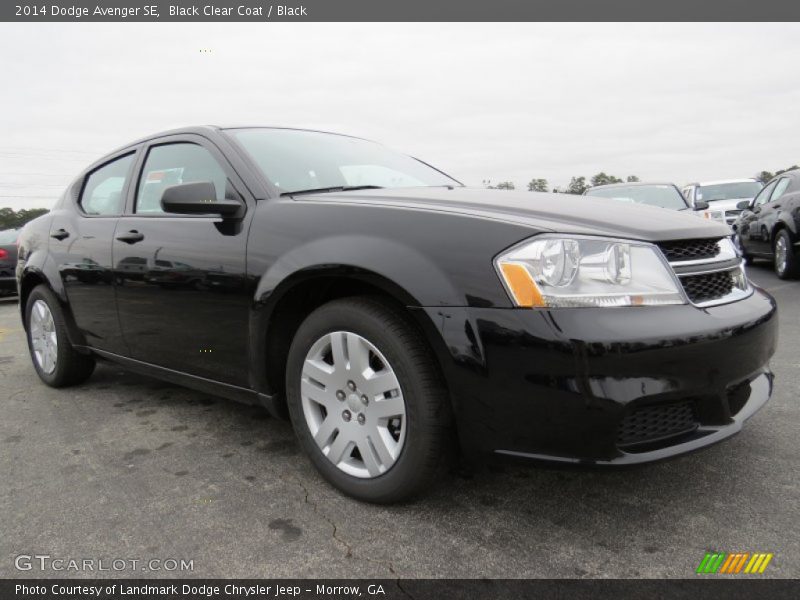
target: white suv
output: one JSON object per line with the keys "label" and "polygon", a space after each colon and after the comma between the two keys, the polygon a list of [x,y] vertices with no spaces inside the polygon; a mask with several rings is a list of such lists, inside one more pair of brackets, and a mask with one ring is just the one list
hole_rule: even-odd
{"label": "white suv", "polygon": [[694,207],[697,202],[705,202],[709,204],[709,208],[702,212],[704,217],[726,223],[730,226],[736,219],[741,211],[736,205],[743,200],[752,200],[762,188],[763,184],[757,180],[752,178],[702,182],[689,184],[683,187],[682,191],[690,205]]}

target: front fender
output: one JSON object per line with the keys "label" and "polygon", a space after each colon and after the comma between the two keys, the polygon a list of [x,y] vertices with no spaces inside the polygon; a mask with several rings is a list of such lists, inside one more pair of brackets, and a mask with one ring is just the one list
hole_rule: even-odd
{"label": "front fender", "polygon": [[389,283],[396,293],[400,301],[407,305],[424,306],[463,306],[467,303],[446,274],[430,259],[414,248],[396,241],[365,235],[338,235],[317,239],[292,249],[273,263],[260,280],[255,293],[255,304],[263,306],[275,303],[298,279],[328,273],[349,271],[356,277],[368,279],[374,275]]}

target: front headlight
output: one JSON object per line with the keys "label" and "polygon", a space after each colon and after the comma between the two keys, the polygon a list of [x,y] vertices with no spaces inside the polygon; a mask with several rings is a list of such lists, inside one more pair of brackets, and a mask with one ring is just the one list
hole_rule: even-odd
{"label": "front headlight", "polygon": [[682,304],[686,301],[675,276],[656,246],[642,242],[575,236],[566,237],[543,235],[518,245],[503,253],[495,259],[495,266],[509,294],[516,305],[522,307],[607,307]]}
{"label": "front headlight", "polygon": [[720,210],[705,210],[700,213],[703,218],[718,221],[726,224],[725,212]]}

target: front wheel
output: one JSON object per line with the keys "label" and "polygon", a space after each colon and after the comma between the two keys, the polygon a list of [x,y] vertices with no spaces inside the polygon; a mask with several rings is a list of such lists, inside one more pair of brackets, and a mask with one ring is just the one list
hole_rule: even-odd
{"label": "front wheel", "polygon": [[800,262],[795,252],[788,231],[782,228],[778,233],[775,239],[774,246],[774,269],[779,278],[784,279],[794,279],[800,276]]}
{"label": "front wheel", "polygon": [[750,255],[748,255],[742,242],[740,235],[736,234],[734,237],[734,243],[742,257],[746,265],[752,265],[754,262],[754,258]]}
{"label": "front wheel", "polygon": [[302,446],[324,478],[346,494],[365,501],[387,503],[407,500],[429,487],[446,467],[452,454],[449,434],[449,414],[446,392],[430,351],[421,335],[400,312],[379,301],[368,298],[351,298],[331,302],[314,311],[301,325],[290,347],[287,369],[287,400],[292,423]]}
{"label": "front wheel", "polygon": [[67,335],[64,313],[55,295],[45,285],[40,285],[32,290],[26,304],[26,324],[28,344],[34,368],[42,381],[52,387],[58,388],[83,383],[92,373],[96,363],[92,356],[78,353],[72,346]]}

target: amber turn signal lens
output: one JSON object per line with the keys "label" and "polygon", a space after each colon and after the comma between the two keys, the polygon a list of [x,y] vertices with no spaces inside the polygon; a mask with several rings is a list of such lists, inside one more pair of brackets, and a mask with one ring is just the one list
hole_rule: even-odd
{"label": "amber turn signal lens", "polygon": [[519,307],[542,307],[546,305],[539,290],[527,269],[522,265],[514,263],[500,263],[500,268],[507,285]]}

